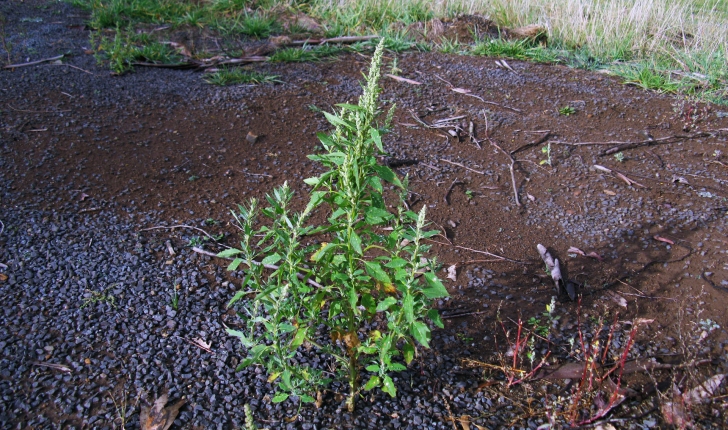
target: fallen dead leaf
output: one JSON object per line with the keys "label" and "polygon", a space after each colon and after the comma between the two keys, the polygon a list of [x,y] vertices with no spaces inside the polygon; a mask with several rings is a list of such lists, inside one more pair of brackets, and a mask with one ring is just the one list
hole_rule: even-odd
{"label": "fallen dead leaf", "polygon": [[407,83],[413,85],[421,85],[422,83],[418,81],[413,80],[390,74],[386,74],[384,75],[388,77],[399,82]]}
{"label": "fallen dead leaf", "polygon": [[168,400],[168,393],[163,393],[160,397],[156,399],[151,407],[147,404],[141,404],[140,422],[141,430],[167,430],[173,423],[179,412],[179,409],[186,403],[186,399],[181,399],[169,407],[165,407]]}
{"label": "fallen dead leaf", "polygon": [[604,295],[616,303],[620,306],[624,308],[627,308],[627,300],[616,292],[610,290],[606,290]]}
{"label": "fallen dead leaf", "polygon": [[573,253],[578,254],[582,256],[586,256],[586,255],[583,251],[578,248],[571,246],[567,251],[567,253]]}
{"label": "fallen dead leaf", "polygon": [[604,190],[604,193],[611,196],[616,196],[616,193],[610,190]]}
{"label": "fallen dead leaf", "polygon": [[595,252],[592,251],[585,256],[589,257],[594,258],[601,262],[603,259],[600,255]]}
{"label": "fallen dead leaf", "polygon": [[7,281],[8,277],[6,274],[0,273],[0,282],[2,282]]}
{"label": "fallen dead leaf", "polygon": [[457,267],[456,265],[452,265],[447,268],[448,276],[447,274],[447,279],[449,279],[456,283],[457,279]]}

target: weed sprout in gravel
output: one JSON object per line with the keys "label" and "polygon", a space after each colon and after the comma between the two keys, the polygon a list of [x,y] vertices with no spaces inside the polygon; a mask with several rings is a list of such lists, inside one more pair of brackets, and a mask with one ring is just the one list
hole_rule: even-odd
{"label": "weed sprout in gravel", "polygon": [[[268,370],[268,381],[279,383],[273,402],[282,402],[293,396],[304,402],[314,402],[316,394],[334,380],[348,382],[347,408],[352,411],[360,391],[380,388],[395,398],[396,388],[390,373],[404,370],[417,354],[417,344],[429,348],[430,330],[426,319],[443,328],[438,312],[430,307],[432,300],[448,296],[448,292],[432,270],[436,262],[423,258],[428,248],[421,243],[423,239],[435,235],[437,231],[425,231],[425,206],[417,213],[406,210],[403,203],[407,187],[390,168],[377,164],[376,156],[384,154],[381,137],[391,122],[393,108],[389,112],[383,125],[377,123],[380,67],[385,42],[380,42],[374,54],[364,90],[358,105],[340,104],[339,114],[323,113],[335,129],[330,135],[318,134],[327,153],[308,156],[328,169],[322,175],[305,180],[313,187],[308,204],[302,213],[294,213],[289,207],[293,193],[286,183],[267,196],[268,207],[261,209],[255,199],[240,207],[235,217],[242,231],[241,248],[222,251],[220,257],[236,257],[228,268],[235,271],[241,263],[249,268],[240,290],[228,304],[237,308],[245,328],[227,331],[240,339],[248,354],[239,369],[255,364],[262,365]],[[306,364],[298,356],[311,347],[331,358],[332,367]],[[398,192],[395,213],[386,210],[383,182],[393,185]],[[329,213],[327,223],[319,226],[307,224],[309,219],[317,210]],[[369,377],[364,386],[360,387],[360,374],[363,366]],[[256,227],[259,214],[270,220],[262,227]],[[317,244],[304,245],[308,238],[321,239]],[[240,300],[252,294],[253,300]]]}

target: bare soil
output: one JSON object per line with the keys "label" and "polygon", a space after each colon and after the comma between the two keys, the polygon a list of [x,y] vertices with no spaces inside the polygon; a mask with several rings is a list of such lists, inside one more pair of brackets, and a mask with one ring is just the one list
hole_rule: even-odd
{"label": "bare soil", "polygon": [[[606,316],[622,322],[641,318],[655,321],[641,327],[637,337],[644,358],[683,354],[677,328],[696,330],[700,321],[713,320],[718,326],[699,346],[700,358],[709,359],[704,375],[725,373],[728,284],[728,108],[697,103],[628,86],[607,75],[557,65],[507,61],[513,70],[498,66],[497,59],[409,52],[387,54],[384,73],[389,73],[396,57],[397,75],[420,82],[417,86],[384,76],[382,100],[397,107],[392,133],[385,138],[389,156],[382,159],[410,178],[412,210],[428,206],[428,218],[444,232],[431,249],[445,267],[457,265],[457,280],[446,283],[453,298],[438,305],[445,316],[462,312],[474,314],[448,319],[434,346],[435,352],[496,364],[506,347],[497,314],[511,327],[513,321],[541,315],[556,292],[535,247],[544,243],[565,266],[566,276],[578,286],[579,301],[559,295],[557,333],[569,333],[579,318]],[[333,110],[336,103],[354,102],[359,93],[359,81],[369,62],[368,54],[347,54],[330,61],[308,64],[258,64],[250,68],[279,75],[281,84],[216,88],[205,84],[199,72],[146,69],[115,77],[93,63],[80,15],[42,15],[63,22],[65,38],[38,41],[73,52],[66,65],[45,64],[1,71],[2,181],[12,199],[0,202],[0,211],[23,207],[93,214],[98,211],[114,211],[133,220],[149,213],[159,224],[139,223],[138,228],[182,224],[200,227],[212,234],[225,233],[223,243],[236,244],[236,232],[229,224],[231,208],[251,197],[261,197],[286,180],[302,195],[307,190],[302,180],[315,174],[317,166],[305,157],[320,150],[315,132],[330,130],[318,109]],[[164,233],[182,248],[197,232],[183,229]],[[726,424],[724,398],[712,404],[715,424]],[[457,127],[429,128],[423,125],[454,117]],[[634,144],[612,154],[602,153],[622,143]],[[583,257],[569,247],[596,254]],[[678,363],[697,358],[680,356]],[[544,149],[550,143],[550,162]]]}

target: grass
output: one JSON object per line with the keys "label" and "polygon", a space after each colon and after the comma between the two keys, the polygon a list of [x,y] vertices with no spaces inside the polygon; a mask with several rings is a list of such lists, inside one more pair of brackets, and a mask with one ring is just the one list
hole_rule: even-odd
{"label": "grass", "polygon": [[[728,104],[728,33],[725,29],[728,18],[728,0],[655,0],[648,2],[636,2],[632,0],[456,0],[447,2],[364,0],[311,0],[304,2],[293,0],[214,0],[203,2],[159,0],[66,0],[91,12],[90,26],[96,29],[116,29],[117,33],[126,33],[130,26],[149,25],[180,27],[207,27],[223,35],[261,38],[280,33],[282,29],[276,18],[282,11],[306,13],[322,24],[326,37],[380,33],[387,37],[386,46],[391,51],[436,49],[448,53],[464,53],[545,62],[564,62],[573,66],[591,69],[607,69],[629,82],[647,89],[687,94],[718,103]],[[438,17],[452,17],[462,13],[486,15],[505,28],[538,23],[546,29],[549,44],[543,45],[497,40],[482,40],[469,49],[456,41],[442,42],[434,46],[416,43],[403,36],[401,26]],[[108,60],[113,71],[126,71],[134,61],[128,58],[145,55],[133,49],[126,51],[119,46]],[[310,61],[317,59],[310,53],[288,50],[276,56],[276,61]]]}
{"label": "grass", "polygon": [[212,73],[205,78],[205,81],[210,84],[222,86],[241,84],[259,84],[280,82],[277,75],[272,75],[264,73],[239,69],[232,69],[224,68]]}

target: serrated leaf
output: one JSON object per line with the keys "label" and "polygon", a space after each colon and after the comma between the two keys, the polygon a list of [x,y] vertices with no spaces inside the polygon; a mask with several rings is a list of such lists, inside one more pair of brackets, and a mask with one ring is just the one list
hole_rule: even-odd
{"label": "serrated leaf", "polygon": [[432,299],[444,298],[449,296],[449,294],[444,286],[434,273],[430,272],[425,272],[424,276],[430,288],[423,289],[423,293],[427,298]]}
{"label": "serrated leaf", "polygon": [[403,302],[403,308],[405,316],[406,323],[412,323],[414,320],[414,298],[410,293],[406,293]]}
{"label": "serrated leaf", "polygon": [[404,357],[405,363],[410,364],[414,358],[415,354],[415,347],[408,341],[409,342],[405,342],[402,348],[402,352]]}
{"label": "serrated leaf", "polygon": [[385,271],[381,267],[379,263],[375,261],[366,261],[365,264],[365,268],[368,274],[372,276],[376,280],[384,284],[391,284],[391,280]]}
{"label": "serrated leaf", "polygon": [[376,312],[382,312],[387,310],[387,309],[398,301],[395,298],[391,297],[386,297],[384,300],[380,301],[376,308]]}
{"label": "serrated leaf", "polygon": [[429,348],[430,335],[431,335],[429,327],[421,321],[415,321],[411,326],[410,331],[413,337],[421,344],[425,347]]}
{"label": "serrated leaf", "polygon": [[236,293],[233,297],[228,303],[226,307],[229,308],[235,303],[241,299],[246,293],[245,291],[241,290],[237,292]]}
{"label": "serrated leaf", "polygon": [[391,377],[387,375],[387,376],[384,377],[383,383],[382,390],[390,395],[392,398],[396,397],[396,388]]}
{"label": "serrated leaf", "polygon": [[435,309],[430,309],[428,312],[428,316],[435,325],[439,328],[444,328],[444,325],[439,314],[439,312]]}
{"label": "serrated leaf", "polygon": [[402,184],[399,179],[396,175],[392,170],[392,169],[386,166],[380,165],[376,165],[371,167],[378,175],[381,178],[387,182],[391,183],[401,188],[402,188]]}
{"label": "serrated leaf", "polygon": [[304,179],[304,183],[305,183],[311,186],[315,186],[319,184],[320,180],[320,178],[318,177],[310,177],[312,178],[308,178]]}
{"label": "serrated leaf", "polygon": [[230,248],[217,253],[217,257],[224,258],[229,258],[239,254],[243,252],[240,249]]}
{"label": "serrated leaf", "polygon": [[369,380],[364,387],[365,390],[368,391],[379,386],[381,382],[379,376],[375,375],[372,375]]}
{"label": "serrated leaf", "polygon": [[290,394],[284,393],[279,393],[275,395],[272,400],[273,403],[280,403],[288,399],[289,395]]}
{"label": "serrated leaf", "polygon": [[235,271],[238,267],[244,260],[240,258],[235,258],[228,266],[226,270],[229,271]]}
{"label": "serrated leaf", "polygon": [[363,253],[361,245],[361,239],[356,232],[352,231],[349,240],[349,242],[352,247],[357,254],[362,255],[363,255]]}
{"label": "serrated leaf", "polygon": [[406,366],[405,366],[400,363],[392,363],[388,366],[389,370],[397,372],[401,371],[406,370]]}
{"label": "serrated leaf", "polygon": [[282,256],[276,253],[275,253],[264,258],[261,263],[264,265],[275,265],[277,262],[281,260]]}

